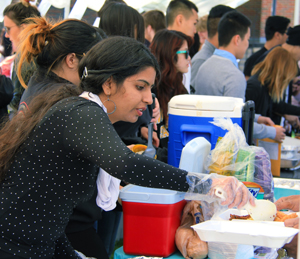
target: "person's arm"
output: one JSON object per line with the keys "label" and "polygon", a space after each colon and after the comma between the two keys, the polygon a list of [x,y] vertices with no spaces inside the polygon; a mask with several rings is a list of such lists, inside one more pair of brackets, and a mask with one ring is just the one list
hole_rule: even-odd
{"label": "person's arm", "polygon": [[282,115],[286,114],[291,115],[295,115],[300,116],[300,108],[299,106],[295,106],[287,103],[283,101],[278,102],[280,103],[274,102],[273,101],[272,108],[273,112],[275,112]]}
{"label": "person's arm", "polygon": [[[300,195],[290,195],[292,196],[283,197],[279,198],[275,203],[277,210],[287,209],[298,212],[299,211]],[[292,240],[292,241],[283,247],[287,250],[288,256],[293,256],[293,258],[296,258],[297,250],[298,239],[298,235],[296,235]],[[293,227],[298,229],[299,227],[299,217],[291,219],[287,219],[284,223],[286,227]]]}
{"label": "person's arm", "polygon": [[[108,117],[101,108],[96,104],[85,103],[85,105],[80,105],[76,110],[72,110],[66,123],[68,126],[65,130],[64,135],[66,136],[64,144],[68,150],[79,154],[94,163],[113,176],[129,183],[156,188],[163,188],[187,191],[189,186],[186,182],[186,178],[187,172],[150,158],[136,154],[129,150],[120,138],[116,132]],[[89,128],[84,126],[89,124]]]}
{"label": "person's arm", "polygon": [[74,249],[68,239],[66,235],[67,234],[65,234],[55,241],[55,258],[62,258],[69,259],[67,258],[82,259]]}
{"label": "person's arm", "polygon": [[[297,258],[298,242],[298,235],[299,234],[295,235],[291,242],[288,243],[282,248],[286,249],[287,253],[288,256],[293,258]],[[299,229],[299,218],[297,217],[298,218],[289,219],[285,220],[284,223],[286,227],[292,227],[298,229]]]}
{"label": "person's arm", "polygon": [[287,209],[292,210],[297,212],[299,211],[300,195],[290,195],[292,196],[282,197],[275,202],[275,204],[277,208],[277,210]]}
{"label": "person's arm", "polygon": [[273,126],[276,124],[268,117],[262,116],[259,114],[255,114],[255,117],[258,117],[255,119],[255,123],[256,122],[260,124],[263,124],[269,126]]}
{"label": "person's arm", "polygon": [[[160,188],[171,189],[186,192],[190,189],[191,184],[187,183],[187,172],[164,163],[132,152],[122,141],[115,131],[107,116],[102,109],[96,104],[92,105],[87,101],[85,105],[81,105],[71,111],[67,117],[63,116],[67,125],[63,133],[65,137],[64,141],[64,145],[69,152],[77,154],[90,161],[100,167],[108,173],[117,178],[126,182],[133,184],[155,188]],[[251,195],[247,188],[234,177],[225,177],[225,180],[220,176],[212,181],[212,187],[219,186],[224,189],[227,194],[228,199],[224,200],[224,205],[232,205],[236,206],[245,204],[245,201],[251,200]],[[208,175],[199,173],[196,177],[202,179]],[[192,189],[196,192],[203,192],[204,188]],[[200,184],[207,185],[207,179],[204,179]]]}
{"label": "person's arm", "polygon": [[254,122],[253,129],[253,138],[261,139],[266,138],[274,139],[275,140],[279,142],[283,142],[282,141],[285,137],[285,129],[281,127],[279,127],[267,126],[263,124],[259,124]]}

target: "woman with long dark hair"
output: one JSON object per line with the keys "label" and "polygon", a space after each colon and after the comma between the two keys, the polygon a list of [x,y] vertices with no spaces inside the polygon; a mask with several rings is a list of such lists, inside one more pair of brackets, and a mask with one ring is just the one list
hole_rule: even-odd
{"label": "woman with long dark hair", "polygon": [[[78,66],[80,61],[88,50],[94,45],[102,40],[100,29],[92,26],[82,21],[74,19],[67,19],[54,24],[50,23],[44,18],[30,19],[30,23],[24,30],[21,39],[20,49],[21,53],[18,74],[22,83],[26,89],[22,96],[19,111],[27,111],[33,98],[39,94],[47,94],[47,90],[52,90],[57,89],[66,84],[75,89],[79,86],[80,80],[78,72]],[[106,259],[108,256],[103,241],[96,232],[94,226],[94,222],[101,217],[101,208],[97,206],[96,202],[97,190],[89,201],[82,203],[74,208],[65,231],[70,242],[73,247],[87,256]],[[37,67],[27,86],[25,83],[20,72],[22,69],[22,64],[27,64],[27,62],[33,62],[34,59]]]}
{"label": "woman with long dark hair", "polygon": [[122,2],[116,2],[112,1],[104,4],[100,11],[97,13],[100,18],[100,22],[99,27],[109,36],[125,36],[133,38],[143,43],[145,39],[144,32],[144,21],[142,15],[138,11]]}
{"label": "woman with long dark hair", "polygon": [[158,135],[160,139],[160,146],[167,148],[168,143],[168,103],[172,97],[181,94],[188,94],[188,93],[182,82],[183,74],[187,72],[191,59],[189,55],[189,49],[192,43],[192,39],[181,32],[169,30],[161,30],[156,33],[150,46],[150,49],[156,58],[160,66],[161,74],[161,78],[157,85],[153,89],[153,91],[157,96],[161,109],[160,119],[158,125]]}
{"label": "woman with long dark hair", "polygon": [[134,123],[152,101],[151,87],[155,84],[155,79],[159,72],[159,67],[155,58],[143,44],[127,37],[113,37],[104,40],[94,46],[82,59],[79,64],[80,86],[81,91],[76,91],[73,85],[67,84],[57,89],[49,89],[32,100],[27,111],[18,114],[0,130],[0,160],[1,192],[0,229],[1,234],[0,245],[0,258],[34,258],[38,257],[51,258],[67,258],[71,256],[78,257],[64,236],[65,228],[74,209],[77,205],[90,199],[94,193],[96,178],[100,168],[115,177],[129,183],[156,188],[172,189],[187,192],[190,187],[190,192],[213,196],[217,187],[223,189],[227,199],[220,204],[243,207],[249,200],[254,206],[254,200],[247,188],[234,177],[225,177],[214,175],[195,175],[150,158],[136,154],[129,150],[116,133],[111,123],[122,120]]}

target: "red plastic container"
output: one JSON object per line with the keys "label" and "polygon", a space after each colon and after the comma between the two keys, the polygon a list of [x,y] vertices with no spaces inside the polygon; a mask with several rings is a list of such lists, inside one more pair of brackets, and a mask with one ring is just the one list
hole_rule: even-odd
{"label": "red plastic container", "polygon": [[[175,233],[180,224],[182,211],[186,203],[183,199],[184,195],[181,193],[175,191],[142,187],[130,185],[122,189],[120,196],[122,200],[123,214],[123,249],[126,254],[165,257],[167,257],[176,251],[175,240]],[[135,193],[134,190],[142,190],[143,193]],[[133,200],[137,199],[137,201],[126,201],[126,196],[129,200]],[[129,187],[126,192],[126,188]]]}

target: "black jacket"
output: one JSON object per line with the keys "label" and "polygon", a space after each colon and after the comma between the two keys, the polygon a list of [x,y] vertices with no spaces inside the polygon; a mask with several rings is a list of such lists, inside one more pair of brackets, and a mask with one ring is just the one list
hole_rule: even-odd
{"label": "black jacket", "polygon": [[8,115],[7,106],[9,104],[13,97],[13,92],[14,88],[11,80],[4,75],[0,75],[0,123],[2,123],[2,122],[7,115]]}

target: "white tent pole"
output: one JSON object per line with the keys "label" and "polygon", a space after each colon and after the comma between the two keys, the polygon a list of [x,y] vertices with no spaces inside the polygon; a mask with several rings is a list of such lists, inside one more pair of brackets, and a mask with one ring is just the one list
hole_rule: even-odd
{"label": "white tent pole", "polygon": [[64,19],[67,19],[69,17],[70,9],[70,0],[69,3],[65,6],[64,11]]}
{"label": "white tent pole", "polygon": [[294,26],[299,24],[299,0],[295,0],[294,16]]}
{"label": "white tent pole", "polygon": [[42,0],[39,5],[38,8],[39,12],[40,10],[41,16],[45,16],[46,14],[50,8],[51,7],[51,3],[47,0]]}

